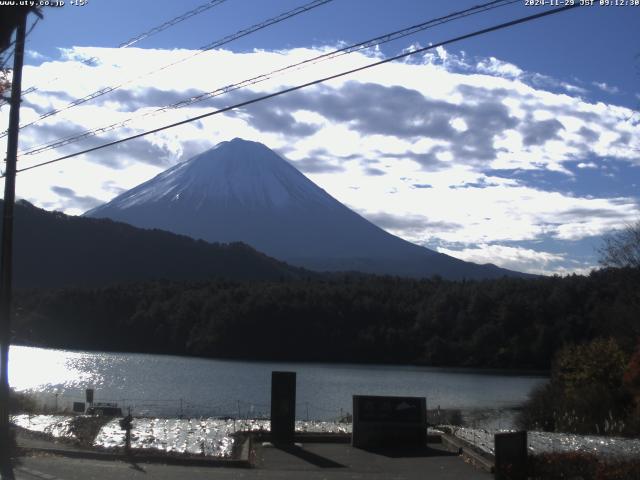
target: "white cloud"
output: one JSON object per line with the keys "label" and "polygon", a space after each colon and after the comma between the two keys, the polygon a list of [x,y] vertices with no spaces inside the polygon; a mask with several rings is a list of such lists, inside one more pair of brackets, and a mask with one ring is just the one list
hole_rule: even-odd
{"label": "white cloud", "polygon": [[598,82],[594,81],[593,84],[595,86],[601,90],[607,93],[612,94],[616,94],[620,93],[620,89],[616,86],[610,85],[605,82]]}
{"label": "white cloud", "polygon": [[[637,198],[589,198],[540,188],[488,173],[491,169],[555,171],[570,175],[571,167],[594,168],[610,157],[640,166],[640,128],[630,109],[571,96],[586,93],[582,88],[532,74],[498,58],[474,59],[441,48],[413,62],[388,64],[297,93],[265,101],[261,108],[248,107],[232,114],[216,115],[121,146],[30,171],[19,176],[18,194],[39,204],[80,214],[70,195],[63,199],[50,189],[53,184],[66,187],[79,197],[108,200],[118,188],[130,188],[169,166],[217,143],[238,136],[262,142],[285,153],[295,163],[321,155],[330,167],[306,174],[342,202],[371,218],[383,214],[414,219],[413,225],[389,222],[390,231],[421,244],[436,240],[474,245],[458,254],[481,259],[481,251],[505,256],[509,268],[537,271],[587,267],[566,265],[569,257],[513,247],[498,247],[497,242],[532,240],[544,235],[559,239],[576,239],[602,234],[630,219],[638,210]],[[105,86],[123,84],[117,91],[22,130],[21,149],[137,116],[126,128],[108,133],[112,139],[198,115],[242,100],[370,63],[382,53],[356,53],[273,77],[263,83],[184,108],[152,116],[143,115],[175,100],[216,89],[327,52],[328,48],[238,53],[221,50],[198,54],[183,50],[108,49],[80,47],[64,51],[62,59],[25,68],[25,77],[45,86],[42,93],[28,96],[22,110],[22,122],[32,121],[48,109],[64,107],[71,98],[83,96]],[[99,142],[82,143],[20,160],[23,166],[47,160]],[[190,60],[156,74],[147,72],[191,56]],[[79,61],[98,56],[97,66],[89,67]],[[0,109],[4,121],[9,109]]]}
{"label": "white cloud", "polygon": [[565,82],[560,82],[560,86],[570,94],[585,95],[588,93],[588,90],[584,88]]}
{"label": "white cloud", "polygon": [[494,75],[504,77],[511,79],[517,79],[523,74],[523,70],[513,64],[502,61],[494,57],[488,57],[490,58],[479,61],[476,66],[477,71],[491,75]]}
{"label": "white cloud", "polygon": [[481,264],[492,263],[504,268],[538,274],[551,274],[558,273],[558,268],[560,263],[566,261],[566,255],[534,250],[521,247],[515,247],[493,244],[480,244],[475,247],[458,250],[443,248],[438,248],[438,251],[464,260]]}
{"label": "white cloud", "polygon": [[32,50],[26,50],[26,53],[28,57],[34,60],[43,60],[48,58],[36,51]]}
{"label": "white cloud", "polygon": [[598,165],[594,162],[581,162],[576,165],[576,167],[582,169],[593,169],[598,168]]}
{"label": "white cloud", "polygon": [[458,131],[463,132],[469,129],[464,119],[460,118],[454,118],[454,119],[450,121],[451,126]]}

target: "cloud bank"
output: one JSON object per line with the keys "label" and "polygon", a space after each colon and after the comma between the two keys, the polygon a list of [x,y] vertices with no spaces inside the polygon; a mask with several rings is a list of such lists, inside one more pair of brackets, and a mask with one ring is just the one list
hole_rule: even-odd
{"label": "cloud bank", "polygon": [[[640,118],[626,107],[589,100],[589,88],[615,93],[617,87],[596,82],[572,85],[494,58],[476,58],[440,48],[409,61],[388,64],[149,136],[19,175],[18,194],[39,205],[77,214],[218,143],[237,136],[258,141],[281,153],[322,188],[381,227],[404,238],[463,259],[537,273],[562,273],[586,270],[597,261],[577,262],[569,250],[559,253],[531,247],[533,241],[588,242],[638,217],[638,195],[576,194],[560,184],[536,183],[536,173],[554,172],[589,190],[584,174],[601,175],[601,181],[637,182],[640,177]],[[44,88],[25,97],[21,120],[26,124],[46,112],[106,86],[123,85],[115,91],[41,121],[21,132],[21,151],[94,129],[126,121],[125,126],[54,150],[20,157],[22,167],[180,120],[374,61],[380,54],[355,53],[276,76],[258,84],[181,108],[158,109],[329,51],[330,47],[238,53],[223,50],[207,52],[157,76],[146,73],[192,54],[183,50],[75,48],[25,70],[25,78]],[[627,165],[626,178],[615,178],[615,170],[606,167],[613,161]],[[93,67],[80,63],[87,56],[100,59]],[[517,172],[532,172],[527,183],[518,178]],[[47,83],[50,78],[66,79]]]}

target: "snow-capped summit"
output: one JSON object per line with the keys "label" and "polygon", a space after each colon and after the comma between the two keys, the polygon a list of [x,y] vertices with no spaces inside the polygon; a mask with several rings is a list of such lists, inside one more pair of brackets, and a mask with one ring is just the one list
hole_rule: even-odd
{"label": "snow-capped summit", "polygon": [[482,266],[462,261],[410,243],[386,232],[346,207],[312,182],[285,160],[263,144],[237,138],[225,142],[161,173],[154,178],[120,195],[106,204],[86,212],[85,216],[110,218],[145,228],[158,228],[213,242],[242,241],[269,255],[296,265],[319,270],[348,270],[416,276],[440,275],[446,278],[488,278],[514,273],[489,265]]}
{"label": "snow-capped summit", "polygon": [[127,209],[150,202],[163,202],[188,203],[197,210],[204,207],[209,203],[242,205],[249,209],[282,208],[303,202],[320,203],[335,203],[335,201],[287,162],[262,144],[237,138],[218,144],[213,148],[167,170],[151,180],[140,185],[120,196],[108,205],[121,209]]}

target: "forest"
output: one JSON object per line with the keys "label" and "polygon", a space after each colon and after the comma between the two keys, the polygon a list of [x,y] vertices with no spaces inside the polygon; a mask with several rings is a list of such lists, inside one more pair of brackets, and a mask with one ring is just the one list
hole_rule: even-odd
{"label": "forest", "polygon": [[155,281],[90,288],[16,290],[12,324],[13,343],[62,348],[175,354],[221,358],[341,362],[401,363],[440,366],[549,370],[556,353],[566,346],[585,343],[598,338],[612,338],[628,356],[633,352],[640,334],[640,267],[595,269],[589,276],[541,277],[528,279],[508,278],[480,281],[447,281],[437,277],[421,280],[392,277],[347,274],[266,281]]}
{"label": "forest", "polygon": [[[148,281],[163,277],[178,280],[208,280],[214,278],[242,280],[259,280],[313,276],[313,272],[294,267],[267,256],[240,242],[228,243],[210,243],[160,230],[139,229],[125,223],[108,220],[72,216],[40,209],[21,199],[15,206],[13,282],[17,288],[54,288],[78,286],[103,286],[121,282]],[[4,204],[0,198],[0,209]]]}

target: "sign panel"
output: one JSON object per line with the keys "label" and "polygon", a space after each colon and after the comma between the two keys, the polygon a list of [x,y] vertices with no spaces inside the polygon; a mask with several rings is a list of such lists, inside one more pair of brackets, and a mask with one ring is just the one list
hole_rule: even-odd
{"label": "sign panel", "polygon": [[76,413],[84,413],[85,411],[85,403],[83,402],[73,402],[73,412]]}
{"label": "sign panel", "polygon": [[528,454],[527,445],[527,431],[520,431],[514,432],[496,433],[494,437],[495,455],[495,478],[502,480],[527,480],[527,458]]}
{"label": "sign panel", "polygon": [[421,397],[369,396],[353,395],[353,424],[352,445],[361,448],[370,448],[394,446],[426,446],[427,434],[426,407],[426,399]]}
{"label": "sign panel", "polygon": [[271,433],[272,441],[276,443],[293,443],[294,436],[295,422],[296,384],[296,372],[274,372],[272,374],[271,407]]}
{"label": "sign panel", "polygon": [[376,422],[406,422],[411,423],[420,422],[422,417],[421,410],[424,403],[421,398],[386,397],[358,396],[360,417],[361,421]]}

